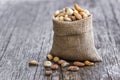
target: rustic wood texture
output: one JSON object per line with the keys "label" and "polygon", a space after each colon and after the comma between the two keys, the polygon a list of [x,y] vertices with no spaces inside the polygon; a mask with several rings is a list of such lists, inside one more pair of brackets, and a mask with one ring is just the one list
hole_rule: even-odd
{"label": "rustic wood texture", "polygon": [[[34,0],[29,0],[31,1],[25,0],[19,1],[9,0],[11,1],[6,1],[3,5],[3,2],[1,3],[0,8],[0,80],[120,80],[120,27],[120,9],[119,4],[120,6],[120,0],[76,0],[72,1],[68,0],[38,0],[40,1]],[[104,62],[96,63],[95,66],[79,68],[81,69],[77,72],[73,72],[65,71],[65,70],[61,68],[53,73],[52,76],[48,77],[44,76],[44,72],[45,70],[42,64],[46,60],[46,56],[49,52],[52,46],[53,37],[52,24],[52,15],[57,9],[61,9],[68,6],[72,7],[74,3],[78,3],[81,7],[86,8],[92,12],[93,16],[94,33],[95,41],[95,45],[98,51],[100,56],[102,56]],[[27,63],[31,60],[35,60],[39,61],[39,66],[35,67],[29,67]]]}

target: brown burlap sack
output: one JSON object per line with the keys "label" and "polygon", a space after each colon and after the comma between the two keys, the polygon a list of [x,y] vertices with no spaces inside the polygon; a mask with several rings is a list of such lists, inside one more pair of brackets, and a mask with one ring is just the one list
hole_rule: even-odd
{"label": "brown burlap sack", "polygon": [[100,56],[99,56],[95,47],[94,44],[93,28],[92,23],[92,16],[87,17],[89,18],[74,21],[70,22],[64,21],[59,21],[54,18],[53,19],[53,27],[54,33],[53,44],[52,49],[50,53],[51,54],[55,56],[57,56],[63,59],[70,60],[77,60],[82,61],[86,60],[95,61],[100,61],[102,60]]}

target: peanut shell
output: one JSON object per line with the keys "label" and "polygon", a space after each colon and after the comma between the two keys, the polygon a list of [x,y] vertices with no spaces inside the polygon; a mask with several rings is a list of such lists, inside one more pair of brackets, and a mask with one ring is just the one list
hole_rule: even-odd
{"label": "peanut shell", "polygon": [[52,60],[53,58],[54,57],[50,54],[48,54],[47,57],[48,60]]}
{"label": "peanut shell", "polygon": [[29,65],[33,65],[34,66],[38,65],[38,62],[35,60],[33,60],[29,62]]}
{"label": "peanut shell", "polygon": [[52,65],[51,61],[45,61],[44,64],[45,67],[51,67]]}
{"label": "peanut shell", "polygon": [[80,12],[84,10],[83,9],[79,7],[79,5],[75,3],[74,6],[75,9]]}
{"label": "peanut shell", "polygon": [[85,66],[85,64],[81,62],[79,62],[75,61],[77,62],[73,62],[74,65],[80,67]]}
{"label": "peanut shell", "polygon": [[51,69],[55,70],[59,68],[60,67],[56,64],[55,64],[51,66]]}
{"label": "peanut shell", "polygon": [[94,64],[94,63],[89,61],[85,61],[84,64],[87,66],[93,66]]}
{"label": "peanut shell", "polygon": [[53,60],[54,62],[58,62],[60,60],[59,57],[54,57]]}

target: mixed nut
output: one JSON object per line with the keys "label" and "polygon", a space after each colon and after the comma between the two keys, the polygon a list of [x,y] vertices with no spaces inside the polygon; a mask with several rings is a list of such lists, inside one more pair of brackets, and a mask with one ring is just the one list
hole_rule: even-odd
{"label": "mixed nut", "polygon": [[86,18],[90,16],[91,15],[89,11],[86,9],[81,8],[78,4],[75,3],[74,6],[74,8],[70,8],[66,7],[68,8],[64,8],[61,10],[57,10],[54,14],[55,19],[61,21],[74,21]]}

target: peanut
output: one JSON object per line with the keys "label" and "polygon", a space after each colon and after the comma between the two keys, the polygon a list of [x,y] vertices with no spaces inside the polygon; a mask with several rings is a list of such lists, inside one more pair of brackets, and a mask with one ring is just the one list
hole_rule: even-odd
{"label": "peanut", "polygon": [[55,64],[51,66],[51,69],[55,70],[59,68],[60,67],[56,64]]}
{"label": "peanut", "polygon": [[60,16],[59,19],[60,21],[64,21],[64,17],[62,16]]}
{"label": "peanut", "polygon": [[89,61],[85,61],[84,64],[87,66],[93,66],[94,64],[94,63]]}
{"label": "peanut", "polygon": [[63,60],[59,60],[58,63],[59,64],[65,63],[67,61]]}
{"label": "peanut", "polygon": [[73,20],[71,21],[73,21],[77,20],[76,19],[75,15],[74,17],[73,15],[71,19]]}
{"label": "peanut", "polygon": [[75,66],[69,66],[67,70],[72,71],[78,71],[79,69],[79,67]]}
{"label": "peanut", "polygon": [[44,64],[45,67],[51,67],[52,65],[51,61],[45,61]]}
{"label": "peanut", "polygon": [[81,62],[79,62],[75,61],[77,62],[73,62],[74,65],[80,67],[85,66],[85,64]]}
{"label": "peanut", "polygon": [[78,13],[74,12],[74,15],[78,21],[79,20],[82,19],[82,16]]}
{"label": "peanut", "polygon": [[38,62],[35,60],[33,60],[29,62],[29,65],[33,66],[31,65],[35,66],[38,65]]}
{"label": "peanut", "polygon": [[82,18],[87,18],[89,16],[84,12],[80,12],[80,13],[82,16]]}
{"label": "peanut", "polygon": [[90,13],[86,8],[84,11],[89,17]]}
{"label": "peanut", "polygon": [[53,58],[54,63],[55,62],[58,62],[60,60],[59,57],[58,58],[57,56]]}
{"label": "peanut", "polygon": [[58,10],[57,10],[54,15],[55,17],[59,15],[60,11]]}
{"label": "peanut", "polygon": [[67,67],[65,66],[71,65],[67,62],[65,62],[60,65],[63,67]]}
{"label": "peanut", "polygon": [[50,54],[48,54],[47,57],[48,60],[52,60],[53,58],[54,57]]}
{"label": "peanut", "polygon": [[50,76],[52,74],[52,70],[47,70],[49,71],[45,71],[45,75],[48,76]]}
{"label": "peanut", "polygon": [[75,9],[80,12],[84,10],[83,9],[79,7],[79,5],[75,3],[74,6]]}
{"label": "peanut", "polygon": [[73,10],[71,8],[67,8],[66,11],[67,16],[68,15],[72,15],[73,14]]}
{"label": "peanut", "polygon": [[64,20],[67,21],[72,21],[71,18],[67,17],[65,17]]}

